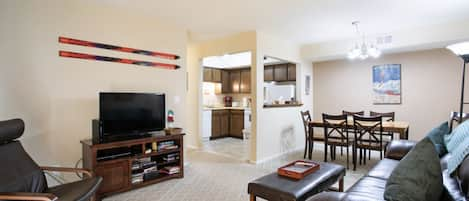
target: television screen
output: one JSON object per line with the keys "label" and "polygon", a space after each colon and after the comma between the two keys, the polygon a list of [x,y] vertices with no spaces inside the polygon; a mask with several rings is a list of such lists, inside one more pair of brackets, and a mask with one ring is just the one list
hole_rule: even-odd
{"label": "television screen", "polygon": [[164,130],[165,126],[165,94],[137,93],[107,93],[100,93],[99,104],[100,104],[99,115],[102,126],[102,131],[104,136],[117,135],[128,135],[143,134],[147,132]]}

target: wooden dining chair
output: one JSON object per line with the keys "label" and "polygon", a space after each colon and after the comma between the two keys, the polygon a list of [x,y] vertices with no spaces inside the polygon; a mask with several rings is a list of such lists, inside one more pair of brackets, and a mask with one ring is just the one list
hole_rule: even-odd
{"label": "wooden dining chair", "polygon": [[[379,112],[370,111],[370,116],[379,116],[383,117],[383,121],[390,122],[394,122],[395,120],[395,112],[387,112],[383,113]],[[392,141],[394,138],[394,133],[392,132],[387,132],[383,133],[384,136],[389,137],[389,140],[387,141]],[[368,160],[369,159],[370,161],[370,155],[371,150],[369,150]]]}
{"label": "wooden dining chair", "polygon": [[310,131],[309,121],[310,122],[312,121],[311,116],[309,110],[305,110],[307,111],[300,111],[304,127],[305,137],[305,144],[304,153],[304,157],[305,159],[308,152],[308,155],[312,155],[310,153],[312,150],[314,146],[314,143],[311,136],[313,132]]}
{"label": "wooden dining chair", "polygon": [[322,118],[324,126],[324,161],[327,162],[327,150],[329,145],[330,150],[331,160],[336,160],[336,147],[338,146],[342,148],[346,148],[347,170],[349,167],[349,147],[353,146],[353,141],[349,136],[347,115],[343,114],[344,115],[331,115],[322,113]]}
{"label": "wooden dining chair", "polygon": [[350,117],[354,115],[361,115],[363,116],[365,112],[366,111],[360,111],[356,112],[348,111],[343,110],[342,113],[342,114],[346,115]]}
{"label": "wooden dining chair", "polygon": [[353,150],[354,158],[354,170],[356,170],[357,152],[359,150],[359,164],[361,164],[363,158],[363,164],[366,165],[366,150],[380,151],[380,159],[384,158],[382,153],[386,151],[387,142],[383,140],[383,120],[382,116],[378,116],[366,117],[358,115],[353,115],[354,131],[354,152]]}

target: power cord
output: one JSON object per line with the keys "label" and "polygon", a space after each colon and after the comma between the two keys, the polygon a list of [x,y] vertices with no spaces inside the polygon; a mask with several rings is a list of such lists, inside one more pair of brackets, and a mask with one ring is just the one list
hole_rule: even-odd
{"label": "power cord", "polygon": [[[81,161],[82,163],[83,159],[84,158],[80,158],[75,164],[75,168],[79,168],[78,167]],[[83,179],[83,176],[77,172],[76,171],[76,175],[81,179]]]}

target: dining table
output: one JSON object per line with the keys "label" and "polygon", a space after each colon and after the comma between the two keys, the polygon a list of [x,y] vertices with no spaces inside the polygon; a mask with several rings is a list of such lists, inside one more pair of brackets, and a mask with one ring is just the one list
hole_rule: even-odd
{"label": "dining table", "polygon": [[[409,122],[403,121],[384,121],[383,120],[382,125],[383,132],[387,132],[400,134],[399,135],[399,139],[405,139],[407,140],[409,136]],[[325,123],[321,120],[313,120],[308,123],[309,129],[308,128],[309,131],[308,136],[309,134],[309,139],[312,139],[310,148],[308,151],[308,158],[311,158],[312,154],[312,149],[314,141],[313,142],[314,136],[314,128],[324,128]],[[347,123],[347,129],[353,130],[354,128],[354,123],[352,119],[349,119]],[[338,126],[342,122],[338,121],[337,123],[331,122],[329,122],[330,124]]]}

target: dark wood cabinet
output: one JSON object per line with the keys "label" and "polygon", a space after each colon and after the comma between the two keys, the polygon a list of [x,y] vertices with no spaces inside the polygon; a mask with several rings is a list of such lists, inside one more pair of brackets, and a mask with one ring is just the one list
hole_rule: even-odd
{"label": "dark wood cabinet", "polygon": [[230,115],[231,116],[230,121],[230,136],[241,138],[243,137],[243,135],[242,131],[244,128],[244,111],[242,110],[231,110]]}
{"label": "dark wood cabinet", "polygon": [[264,81],[274,81],[274,66],[265,66],[264,69]]}
{"label": "dark wood cabinet", "polygon": [[224,110],[212,110],[212,134],[210,139],[214,139],[231,136],[232,137],[241,138],[243,137],[242,132],[244,128],[244,110],[222,109]]}
{"label": "dark wood cabinet", "polygon": [[241,74],[241,72],[239,70],[234,70],[230,72],[231,91],[233,93],[240,93]]}
{"label": "dark wood cabinet", "polygon": [[221,73],[222,94],[223,93],[231,93],[232,91],[231,81],[230,72],[226,70],[222,70]]}
{"label": "dark wood cabinet", "polygon": [[210,68],[204,67],[203,70],[203,81],[206,82],[211,82],[212,80],[212,70]]}
{"label": "dark wood cabinet", "polygon": [[220,111],[214,110],[212,112],[211,133],[210,139],[211,138],[217,138],[221,137],[221,113],[218,112]]}
{"label": "dark wood cabinet", "polygon": [[205,67],[203,69],[203,81],[206,82],[217,82],[217,83],[221,82],[222,78],[221,75],[221,71],[222,70],[213,68]]}
{"label": "dark wood cabinet", "polygon": [[220,83],[222,79],[221,76],[221,70],[219,69],[212,69],[212,81],[215,82]]}
{"label": "dark wood cabinet", "polygon": [[287,69],[287,64],[279,64],[274,67],[274,80],[277,81],[286,81],[288,80]]}
{"label": "dark wood cabinet", "polygon": [[103,178],[103,182],[101,186],[98,191],[98,194],[105,194],[110,192],[117,191],[127,188],[129,185],[129,166],[128,161],[120,161],[114,162],[110,162],[98,165],[95,170],[95,174],[100,176]]}
{"label": "dark wood cabinet", "polygon": [[244,69],[242,70],[241,71],[241,75],[240,92],[243,93],[250,93],[251,91],[251,70],[249,69]]}
{"label": "dark wood cabinet", "polygon": [[221,120],[221,137],[225,137],[230,135],[230,111],[228,110],[223,110],[219,113],[221,113],[220,122]]}
{"label": "dark wood cabinet", "polygon": [[270,65],[264,66],[264,81],[267,82],[273,81],[280,82],[292,81],[296,81],[296,64],[291,63],[288,63],[284,64]]}
{"label": "dark wood cabinet", "polygon": [[212,134],[210,138],[210,139],[214,139],[222,137],[225,137],[229,135],[230,129],[229,131],[230,115],[229,110],[213,110],[212,113]]}
{"label": "dark wood cabinet", "polygon": [[[92,171],[94,174],[103,178],[102,183],[96,195],[98,201],[105,197],[118,193],[157,183],[171,179],[184,177],[184,155],[183,146],[184,148],[183,137],[186,134],[173,134],[171,135],[154,135],[150,137],[104,143],[95,143],[90,139],[80,141],[82,145],[82,149],[83,167]],[[142,167],[135,167],[134,163],[139,162],[144,158],[155,162],[154,167],[158,171],[167,166],[177,166],[181,169],[179,173],[171,174],[159,174],[156,177],[152,176],[145,177],[144,174],[152,175],[152,173],[143,173],[143,180],[137,182],[133,181],[133,177],[138,177],[138,171],[143,171]],[[177,147],[170,149],[160,149],[152,150],[152,143],[158,143],[167,142],[172,140]],[[162,162],[162,159],[169,154],[175,154],[179,154],[179,158],[169,163]],[[117,154],[112,157],[111,153]],[[118,153],[122,153],[119,157]]]}
{"label": "dark wood cabinet", "polygon": [[296,81],[296,64],[289,63],[287,69],[288,67],[288,81]]}

